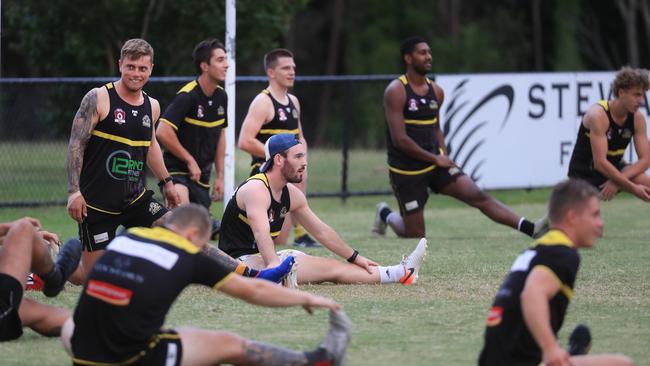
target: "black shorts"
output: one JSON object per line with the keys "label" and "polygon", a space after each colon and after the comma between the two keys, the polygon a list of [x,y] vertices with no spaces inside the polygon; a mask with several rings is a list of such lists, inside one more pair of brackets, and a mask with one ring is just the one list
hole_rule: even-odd
{"label": "black shorts", "polygon": [[183,185],[188,188],[189,194],[189,198],[190,202],[199,204],[205,207],[209,210],[210,206],[212,202],[209,191],[209,188],[202,184],[190,180],[188,176],[184,175],[172,175],[173,183]]}
{"label": "black shorts", "polygon": [[[592,185],[597,188],[601,188],[604,183],[609,179],[594,168],[589,167],[584,169],[580,168],[574,168],[569,170],[568,175],[571,178],[576,178],[581,179],[586,181]],[[621,159],[618,163],[613,165],[620,171],[623,171],[629,164],[625,160]]]}
{"label": "black shorts", "polygon": [[0,342],[13,340],[18,338],[23,334],[22,325],[18,311],[23,295],[23,288],[20,282],[13,277],[4,273],[0,273]]}
{"label": "black shorts", "polygon": [[169,211],[163,205],[153,198],[153,192],[148,190],[136,202],[129,206],[121,214],[110,214],[92,209],[88,206],[87,215],[83,222],[79,226],[79,236],[82,242],[84,250],[91,252],[98,250],[104,250],[110,241],[115,237],[117,228],[121,225],[127,228],[136,227],[150,227],[158,219]]}
{"label": "black shorts", "polygon": [[437,193],[449,184],[453,182],[460,176],[465,174],[458,168],[440,168],[438,167],[428,172],[416,175],[409,175],[401,174],[390,171],[390,180],[392,188],[399,205],[401,216],[422,210],[428,199],[428,193],[427,189]]}
{"label": "black shorts", "polygon": [[[180,337],[175,330],[162,330],[153,336],[148,348],[134,360],[127,365],[140,366],[180,366],[182,357],[182,345]],[[83,365],[94,364],[94,362],[84,361],[86,362],[74,362],[73,365]],[[118,364],[128,364],[126,363],[115,363]]]}

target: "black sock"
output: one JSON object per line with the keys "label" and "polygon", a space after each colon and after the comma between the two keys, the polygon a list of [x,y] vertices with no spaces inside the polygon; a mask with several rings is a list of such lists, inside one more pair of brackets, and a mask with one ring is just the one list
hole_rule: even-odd
{"label": "black sock", "polygon": [[380,217],[383,222],[386,223],[386,220],[389,214],[393,212],[392,211],[390,208],[386,207],[384,207],[380,212]]}
{"label": "black sock", "polygon": [[46,283],[47,283],[58,285],[61,281],[62,283],[62,275],[61,271],[57,269],[56,265],[54,265],[50,271],[48,273],[44,274],[38,274],[39,277]]}
{"label": "black sock", "polygon": [[307,365],[317,365],[315,364],[326,366],[324,365],[329,365],[326,361],[332,361],[331,357],[329,357],[325,349],[321,347],[316,349],[317,350],[304,352],[307,359]]}
{"label": "black sock", "polygon": [[519,226],[518,230],[523,233],[527,235],[532,237],[534,232],[534,223],[526,219],[522,219],[519,225]]}

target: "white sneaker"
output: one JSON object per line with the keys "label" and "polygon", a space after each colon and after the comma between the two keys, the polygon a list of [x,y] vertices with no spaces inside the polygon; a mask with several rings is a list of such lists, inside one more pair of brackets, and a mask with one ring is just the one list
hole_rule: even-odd
{"label": "white sneaker", "polygon": [[536,221],[535,220],[534,227],[533,238],[536,239],[540,238],[542,236],[547,233],[550,229],[548,215],[544,215],[544,216]]}
{"label": "white sneaker", "polygon": [[298,273],[297,272],[298,264],[299,263],[295,262],[292,267],[290,271],[284,278],[282,281],[282,285],[285,287],[292,289],[297,289],[298,287],[297,277]]}
{"label": "white sneaker", "polygon": [[411,285],[417,282],[419,270],[423,262],[426,255],[427,243],[426,238],[422,238],[419,242],[415,249],[409,256],[404,258],[401,262],[405,269],[405,273],[403,277],[398,281],[401,283],[407,285]]}
{"label": "white sneaker", "polygon": [[385,208],[388,208],[388,204],[385,202],[381,202],[377,204],[376,209],[376,213],[372,228],[371,227],[371,232],[372,232],[378,235],[384,236],[386,232],[387,223],[382,220],[380,215],[381,211]]}

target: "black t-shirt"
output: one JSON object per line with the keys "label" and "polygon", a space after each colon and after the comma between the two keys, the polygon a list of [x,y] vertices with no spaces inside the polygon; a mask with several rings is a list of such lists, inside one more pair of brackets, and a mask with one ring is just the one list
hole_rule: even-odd
{"label": "black t-shirt", "polygon": [[538,365],[541,361],[542,356],[541,351],[525,323],[522,312],[520,297],[529,274],[534,268],[542,268],[549,271],[558,281],[561,287],[559,292],[549,300],[550,319],[552,331],[557,334],[562,325],[569,302],[573,294],[573,289],[580,261],[579,254],[568,237],[560,231],[552,230],[536,241],[534,246],[520,254],[511,267],[511,271],[506,277],[498,291],[486,322],[485,343],[479,361],[479,365]]}
{"label": "black t-shirt", "polygon": [[152,338],[162,327],[167,313],[180,292],[189,284],[199,284],[217,288],[230,278],[231,272],[203,253],[189,241],[166,228],[130,228],[127,233],[114,239],[108,246],[106,252],[95,264],[84,287],[74,314],[75,329],[71,341],[75,362],[113,363],[123,362],[144,352]]}
{"label": "black t-shirt", "polygon": [[[210,98],[204,94],[196,79],[181,88],[172,102],[167,108],[161,117],[161,122],[169,124],[176,131],[180,144],[193,156],[201,170],[200,184],[209,185],[212,164],[215,160],[216,150],[222,130],[228,126],[227,119],[227,94],[219,85]],[[166,167],[171,175],[188,175],[187,164],[174,155],[170,151],[166,150],[163,155]]]}

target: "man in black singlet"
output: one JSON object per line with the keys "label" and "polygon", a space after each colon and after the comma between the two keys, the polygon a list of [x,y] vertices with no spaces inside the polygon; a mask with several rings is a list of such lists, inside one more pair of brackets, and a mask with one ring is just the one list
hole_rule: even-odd
{"label": "man in black singlet", "polygon": [[70,275],[77,267],[81,254],[81,246],[78,240],[70,240],[61,248],[55,262],[52,257],[53,249],[58,244],[48,243],[47,236],[58,239],[55,235],[42,230],[40,221],[30,218],[25,218],[11,222],[0,224],[0,342],[13,340],[20,337],[23,332],[22,327],[28,327],[45,336],[59,336],[64,321],[70,316],[69,310],[40,303],[36,301],[23,297],[25,286],[25,280],[30,272],[38,275],[44,281],[43,292],[48,297],[56,296],[63,288],[65,283]]}
{"label": "man in black singlet", "polygon": [[119,63],[121,79],[93,89],[86,94],[74,118],[68,149],[67,165],[68,179],[68,213],[79,225],[79,235],[84,247],[82,258],[83,269],[81,277],[85,277],[108,243],[114,238],[117,227],[151,226],[165,215],[167,209],[152,197],[153,191],[146,189],[144,165],[147,165],[158,179],[170,208],[176,207],[180,199],[164,164],[161,150],[154,132],[155,125],[160,114],[159,102],[142,91],[150,76],[153,66],[153,48],[143,39],[130,39],[122,47]]}
{"label": "man in black singlet", "polygon": [[[225,79],[228,66],[224,45],[216,39],[208,39],[198,43],[195,47],[192,56],[199,75],[196,79],[184,85],[162,115],[156,131],[157,138],[165,149],[163,157],[182,203],[195,202],[209,209],[212,201],[223,199],[223,174],[225,147],[225,134],[221,131],[228,126],[227,115],[227,94],[220,85]],[[211,169],[214,163],[216,176],[211,197],[209,192]]]}
{"label": "man in black singlet", "polygon": [[[334,230],[318,218],[310,208],[304,193],[293,184],[300,182],[306,169],[307,161],[306,150],[302,143],[292,134],[279,134],[271,137],[265,142],[266,161],[260,168],[260,173],[249,178],[238,187],[228,203],[224,212],[222,230],[219,242],[219,248],[231,256],[241,260],[251,268],[260,269],[278,265],[283,256],[294,255],[297,265],[297,278],[290,284],[330,282],[348,284],[367,283],[401,283],[407,285],[416,284],[419,270],[423,262],[427,246],[425,238],[421,239],[413,252],[399,263],[391,266],[381,266],[361,255],[347,244]],[[330,251],[348,262],[330,258],[309,255],[297,250],[283,250],[276,252],[274,239],[278,236],[286,217],[289,213]]]}
{"label": "man in black singlet", "polygon": [[[264,144],[271,136],[288,133],[295,135],[306,149],[307,145],[301,128],[301,109],[300,104],[296,96],[287,91],[294,86],[296,67],[292,52],[286,49],[273,49],[264,56],[264,68],[269,81],[269,86],[256,96],[251,103],[247,114],[242,125],[238,142],[239,148],[251,154],[252,158],[250,176],[257,174],[265,159]],[[301,225],[294,225],[294,245],[301,247],[321,247],[318,243],[311,238]],[[276,244],[286,244],[290,226],[292,222],[290,216],[285,222],[285,227],[276,238]],[[307,182],[307,172],[305,171],[303,181],[296,186],[305,194]]]}
{"label": "man in black singlet", "polygon": [[[341,365],[344,361],[352,324],[338,304],[332,300],[304,292],[284,288],[267,282],[235,275],[201,250],[209,239],[211,224],[207,210],[202,206],[193,203],[180,206],[169,215],[164,227],[146,228],[130,228],[126,233],[115,238],[106,248],[106,252],[95,264],[83,289],[72,318],[66,321],[61,335],[66,351],[72,356],[74,365],[215,365],[219,364],[254,365]],[[163,329],[166,315],[178,295],[190,284],[204,285],[257,305],[281,307],[302,306],[309,312],[316,308],[330,308],[330,327],[324,341],[313,351],[299,352],[246,339],[229,332],[186,327],[174,329]]]}
{"label": "man in black singlet", "polygon": [[425,75],[431,71],[431,51],[426,41],[420,37],[410,37],[401,44],[401,54],[406,67],[406,73],[390,83],[384,93],[384,106],[387,129],[388,166],[391,184],[401,212],[395,214],[384,201],[378,204],[372,230],[376,234],[385,235],[386,227],[390,226],[399,237],[425,237],[424,206],[428,199],[428,188],[434,192],[451,196],[479,209],[484,214],[494,221],[514,228],[529,236],[538,235],[544,228],[544,220],[534,223],[515,213],[508,207],[493,198],[483,191],[448,157],[443,134],[440,127],[439,112],[444,100],[443,89]]}
{"label": "man in black singlet", "polygon": [[[590,107],[581,122],[569,167],[568,177],[582,178],[600,189],[601,199],[610,200],[620,189],[629,192],[645,201],[650,201],[650,178],[645,172],[650,166],[650,149],[648,141],[646,120],[638,108],[644,103],[645,93],[650,87],[647,70],[624,67],[617,74],[612,86],[613,100],[602,100]],[[622,158],[632,138],[638,159],[634,164],[627,164]]]}
{"label": "man in black singlet", "polygon": [[483,349],[478,360],[481,366],[537,365],[568,366],[596,365],[621,366],[633,365],[633,361],[622,355],[571,355],[560,346],[556,337],[563,323],[568,305],[571,299],[580,261],[578,249],[592,247],[603,232],[603,223],[601,217],[597,189],[580,179],[570,179],[555,186],[549,201],[550,230],[536,241],[532,247],[522,252],[514,262],[509,273],[500,287],[487,318]]}

